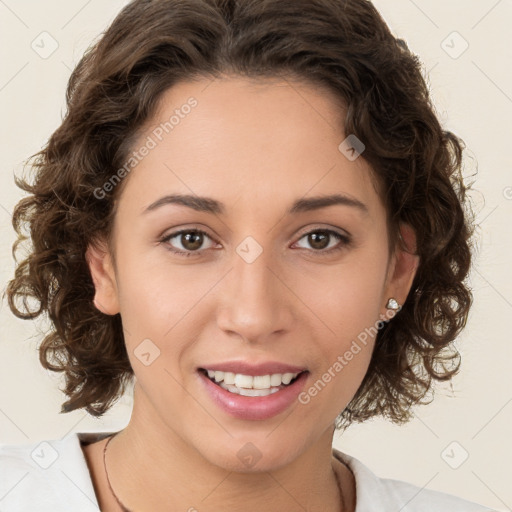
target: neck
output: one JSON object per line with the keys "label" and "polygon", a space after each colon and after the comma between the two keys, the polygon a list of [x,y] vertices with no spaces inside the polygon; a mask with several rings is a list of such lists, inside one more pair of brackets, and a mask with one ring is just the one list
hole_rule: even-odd
{"label": "neck", "polygon": [[349,508],[342,507],[343,499],[339,484],[341,477],[339,463],[332,458],[332,438],[334,427],[327,429],[324,434],[304,451],[283,465],[257,471],[253,468],[243,472],[220,466],[208,460],[174,431],[159,421],[151,411],[143,410],[135,397],[131,423],[108,444],[107,465],[109,479],[117,498],[132,511],[150,510],[157,512],[169,510],[169,504],[175,510],[243,510],[247,512],[276,512],[284,510],[302,512],[306,510],[317,511],[348,512]]}

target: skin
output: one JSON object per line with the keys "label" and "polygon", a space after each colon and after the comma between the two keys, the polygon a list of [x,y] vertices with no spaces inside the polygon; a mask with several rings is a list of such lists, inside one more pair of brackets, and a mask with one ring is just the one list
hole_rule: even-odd
{"label": "skin", "polygon": [[[114,223],[115,260],[101,241],[88,247],[87,258],[96,289],[95,306],[106,314],[121,313],[129,357],[136,376],[133,413],[127,427],[110,442],[106,460],[111,483],[119,499],[132,510],[176,510],[219,511],[340,511],[340,482],[347,511],[355,511],[355,481],[349,469],[334,459],[331,453],[335,419],[353,397],[366,373],[374,344],[373,338],[308,404],[294,403],[290,408],[269,420],[251,421],[231,417],[212,402],[201,384],[196,367],[238,358],[256,362],[274,360],[305,367],[309,372],[305,390],[318,380],[359,335],[385,315],[389,296],[404,304],[418,266],[418,257],[398,248],[389,258],[385,208],[370,178],[372,170],[362,157],[350,162],[337,148],[346,136],[342,130],[343,111],[331,93],[304,83],[226,77],[178,84],[166,91],[159,109],[140,138],[141,145],[154,128],[193,96],[199,103],[126,177]],[[201,213],[180,205],[166,205],[144,214],[146,206],[171,192],[207,196],[225,203],[224,214]],[[102,510],[120,511],[106,484],[101,455],[105,440],[84,447]],[[348,205],[335,205],[307,212],[287,214],[288,207],[298,198],[341,193],[365,203],[367,213]],[[160,356],[146,367],[133,352],[148,337],[160,349]],[[254,238],[264,251],[249,264],[235,250],[248,235]],[[205,230],[200,248],[180,236],[162,243],[160,238],[184,228]],[[352,238],[348,245],[331,236],[322,248],[304,234],[329,229]],[[256,465],[248,468],[237,456],[237,451],[250,441],[262,456]],[[410,248],[416,244],[413,231],[404,224],[400,232]],[[188,258],[171,253],[169,247],[197,252]]]}

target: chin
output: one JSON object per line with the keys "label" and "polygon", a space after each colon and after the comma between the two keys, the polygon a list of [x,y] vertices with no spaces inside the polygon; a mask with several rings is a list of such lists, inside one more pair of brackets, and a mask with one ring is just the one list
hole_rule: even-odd
{"label": "chin", "polygon": [[287,465],[299,455],[304,447],[302,442],[293,443],[289,435],[289,431],[283,430],[281,437],[276,433],[269,435],[270,429],[257,435],[250,435],[246,433],[238,438],[234,437],[224,436],[225,444],[215,446],[209,442],[202,450],[200,446],[197,451],[212,464],[226,470],[241,473],[256,473],[277,470]]}

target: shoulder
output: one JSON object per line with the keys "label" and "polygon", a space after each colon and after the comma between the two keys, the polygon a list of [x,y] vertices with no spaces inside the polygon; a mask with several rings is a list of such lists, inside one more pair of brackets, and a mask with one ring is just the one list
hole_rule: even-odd
{"label": "shoulder", "polygon": [[395,512],[399,510],[403,512],[496,512],[491,509],[449,494],[419,487],[410,483],[398,480],[381,478],[376,475],[358,459],[333,448],[333,455],[347,465],[353,473],[356,481],[356,507],[355,512]]}
{"label": "shoulder", "polygon": [[75,433],[61,439],[40,441],[24,444],[12,445],[0,444],[0,492],[2,512],[17,512],[37,510],[39,512],[62,512],[74,509],[86,512],[99,510],[89,470],[80,444],[83,434]]}

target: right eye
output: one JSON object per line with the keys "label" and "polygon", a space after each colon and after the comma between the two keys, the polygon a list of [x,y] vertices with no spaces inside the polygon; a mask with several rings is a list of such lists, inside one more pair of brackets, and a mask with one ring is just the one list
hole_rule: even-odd
{"label": "right eye", "polygon": [[[199,248],[203,245],[205,237],[212,240],[207,233],[201,230],[193,229],[183,229],[165,236],[160,242],[167,244],[170,251],[181,256],[188,257],[195,256],[194,252],[200,254]],[[173,239],[177,239],[177,243],[181,244],[181,248],[175,249],[171,243]]]}

